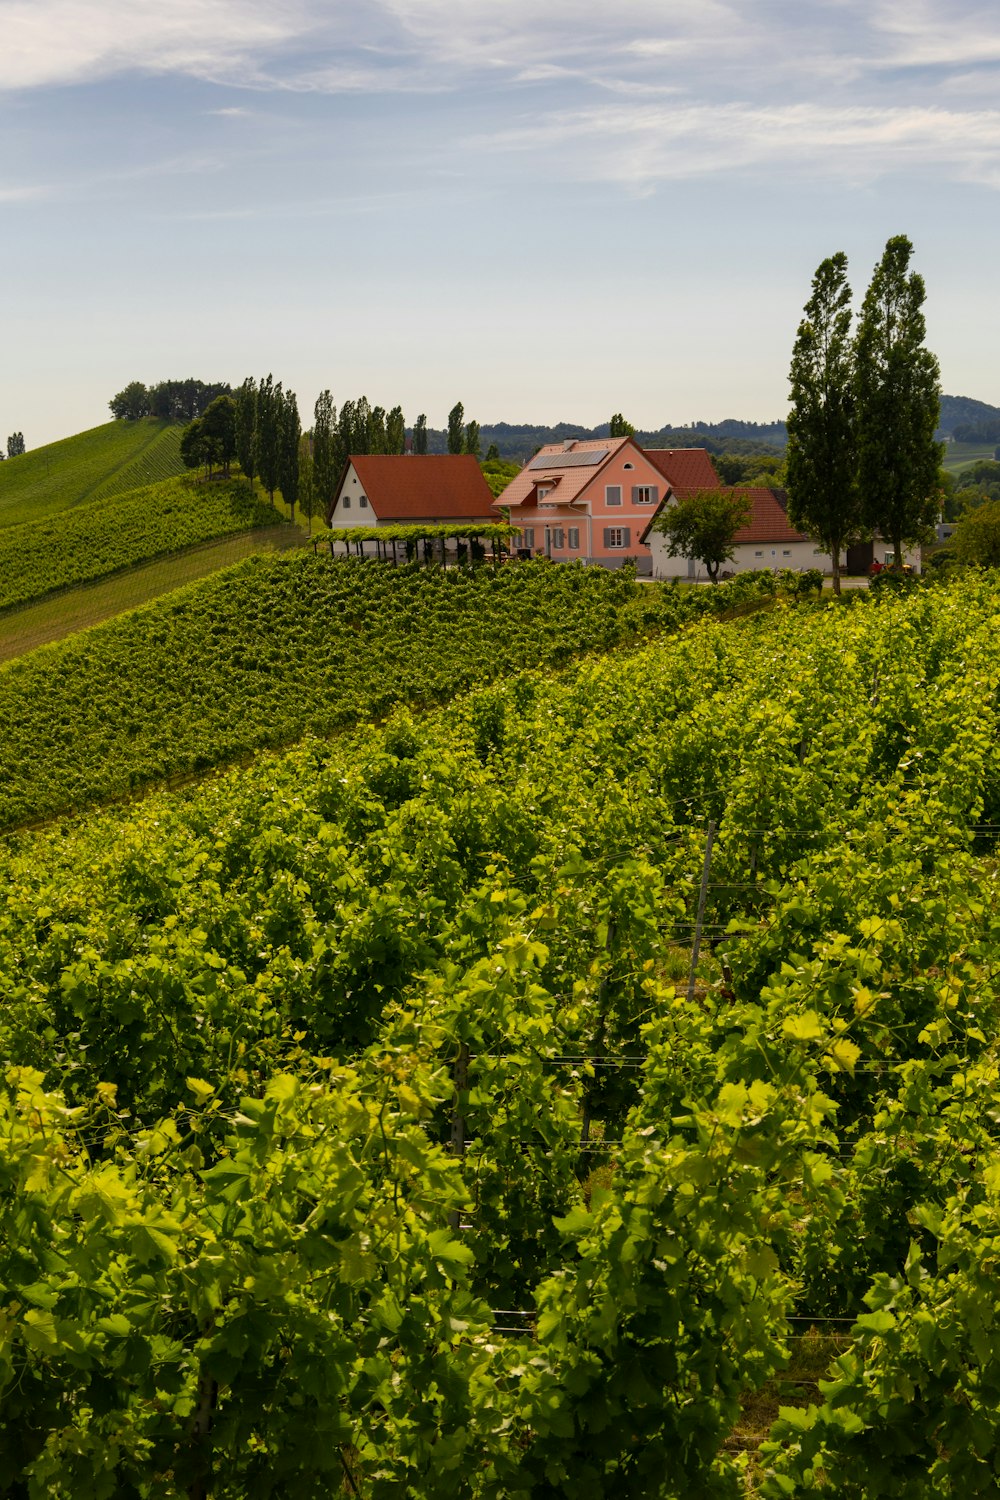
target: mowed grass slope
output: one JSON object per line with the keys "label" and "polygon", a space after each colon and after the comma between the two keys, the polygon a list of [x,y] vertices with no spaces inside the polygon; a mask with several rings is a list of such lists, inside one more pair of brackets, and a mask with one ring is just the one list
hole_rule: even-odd
{"label": "mowed grass slope", "polygon": [[64,513],[23,525],[0,529],[0,611],[230,534],[276,524],[280,518],[265,499],[250,495],[245,481],[202,482],[187,474],[125,494],[76,506]]}
{"label": "mowed grass slope", "polygon": [[141,606],[234,565],[257,553],[284,551],[301,545],[303,537],[299,529],[283,522],[209,542],[56,595],[0,615],[0,663],[25,655],[44,645],[56,642]]}
{"label": "mowed grass slope", "polygon": [[124,490],[184,471],[179,452],[179,429],[176,424],[149,418],[136,422],[113,421],[68,438],[40,447],[0,464],[0,528],[40,520],[99,496],[114,493],[116,485]]}

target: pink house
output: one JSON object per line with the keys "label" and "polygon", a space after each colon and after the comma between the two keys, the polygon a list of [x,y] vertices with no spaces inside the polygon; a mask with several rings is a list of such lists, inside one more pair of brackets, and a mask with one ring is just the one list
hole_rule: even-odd
{"label": "pink house", "polygon": [[496,504],[509,510],[511,523],[521,529],[520,547],[534,555],[544,554],[561,561],[578,560],[614,568],[633,558],[640,573],[649,574],[653,566],[649,545],[641,540],[649,519],[671,487],[664,471],[630,438],[571,440],[563,444],[543,447],[498,497]]}

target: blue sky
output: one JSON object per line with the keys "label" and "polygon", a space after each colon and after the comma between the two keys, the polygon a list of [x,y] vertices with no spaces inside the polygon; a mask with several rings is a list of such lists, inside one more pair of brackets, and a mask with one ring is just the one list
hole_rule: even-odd
{"label": "blue sky", "polygon": [[4,291],[0,329],[0,439],[20,428],[29,447],[106,420],[108,397],[129,380],[194,375],[232,380],[269,371],[296,390],[305,416],[324,385],[340,400],[360,394],[441,427],[455,399],[480,420],[598,422],[619,408],[641,427],[734,416],[766,420],[785,413],[789,351],[814,268],[826,254],[846,249],[858,301],[888,235],[907,232],[928,288],[928,341],[941,360],[944,389],[1000,404],[996,327],[1000,170],[1000,7],[950,0],[534,0],[282,0],[0,0],[0,254]]}

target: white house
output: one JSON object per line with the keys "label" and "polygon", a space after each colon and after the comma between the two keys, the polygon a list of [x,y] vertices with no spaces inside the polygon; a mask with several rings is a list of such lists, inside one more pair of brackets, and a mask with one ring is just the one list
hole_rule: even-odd
{"label": "white house", "polygon": [[[832,572],[832,557],[804,533],[793,528],[788,519],[786,492],[762,487],[734,486],[726,487],[731,494],[745,494],[751,501],[751,514],[747,523],[736,533],[734,557],[719,571],[733,573],[761,569],[776,571],[787,568],[796,571],[818,568],[825,574]],[[652,528],[653,516],[647,534],[653,561],[653,576],[660,578],[678,577],[694,581],[705,580],[708,576],[702,563],[668,555],[666,539]],[[878,540],[848,549],[842,572],[858,576],[867,574],[873,559],[887,565],[892,559],[892,546]],[[907,549],[903,560],[916,571],[920,570],[920,549]]]}
{"label": "white house", "polygon": [[[441,526],[474,524],[495,525],[504,520],[495,507],[493,497],[474,455],[351,455],[342,467],[333,502],[327,511],[327,524],[332,528],[366,528],[405,525]],[[376,543],[368,540],[364,550],[376,554]]]}

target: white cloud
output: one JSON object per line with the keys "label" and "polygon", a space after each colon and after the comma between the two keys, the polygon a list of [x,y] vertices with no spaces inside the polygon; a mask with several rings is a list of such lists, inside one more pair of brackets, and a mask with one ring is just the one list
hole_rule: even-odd
{"label": "white cloud", "polygon": [[642,193],[660,182],[729,171],[781,169],[867,183],[893,168],[942,166],[971,181],[1000,186],[1000,110],[956,111],[932,107],[875,108],[869,107],[835,108],[812,105],[755,106],[736,103],[722,106],[614,105],[554,113],[473,143],[476,150],[527,150],[544,159],[548,155],[574,160],[577,176],[617,182]]}
{"label": "white cloud", "polygon": [[577,76],[620,90],[627,82],[684,87],[707,96],[762,95],[803,98],[822,82],[861,80],[888,70],[963,67],[1000,62],[1000,15],[961,0],[823,0],[645,0],[502,0],[368,0],[363,6],[339,0],[179,0],[0,0],[0,90],[75,83],[129,72],[176,73],[238,85],[330,91],[463,88],[482,77],[542,86]]}
{"label": "white cloud", "polygon": [[[859,181],[912,161],[943,164],[960,176],[992,184],[998,180],[996,121],[984,83],[1000,60],[1000,13],[961,0],[795,0],[578,0],[366,0],[281,0],[160,0],[0,0],[0,91],[73,84],[130,73],[179,74],[248,89],[379,96],[450,92],[471,98],[499,124],[475,149],[531,149],[548,158],[548,170],[625,182],[639,192],[664,179],[773,164],[828,171]],[[466,131],[450,131],[449,159],[458,159]],[[235,106],[212,113],[236,115]]]}
{"label": "white cloud", "polygon": [[284,0],[280,13],[264,0],[173,0],[165,6],[154,0],[0,0],[0,88],[15,89],[82,82],[137,70],[160,73],[177,72],[206,78],[240,71],[280,46],[306,33],[311,24],[305,0]]}

